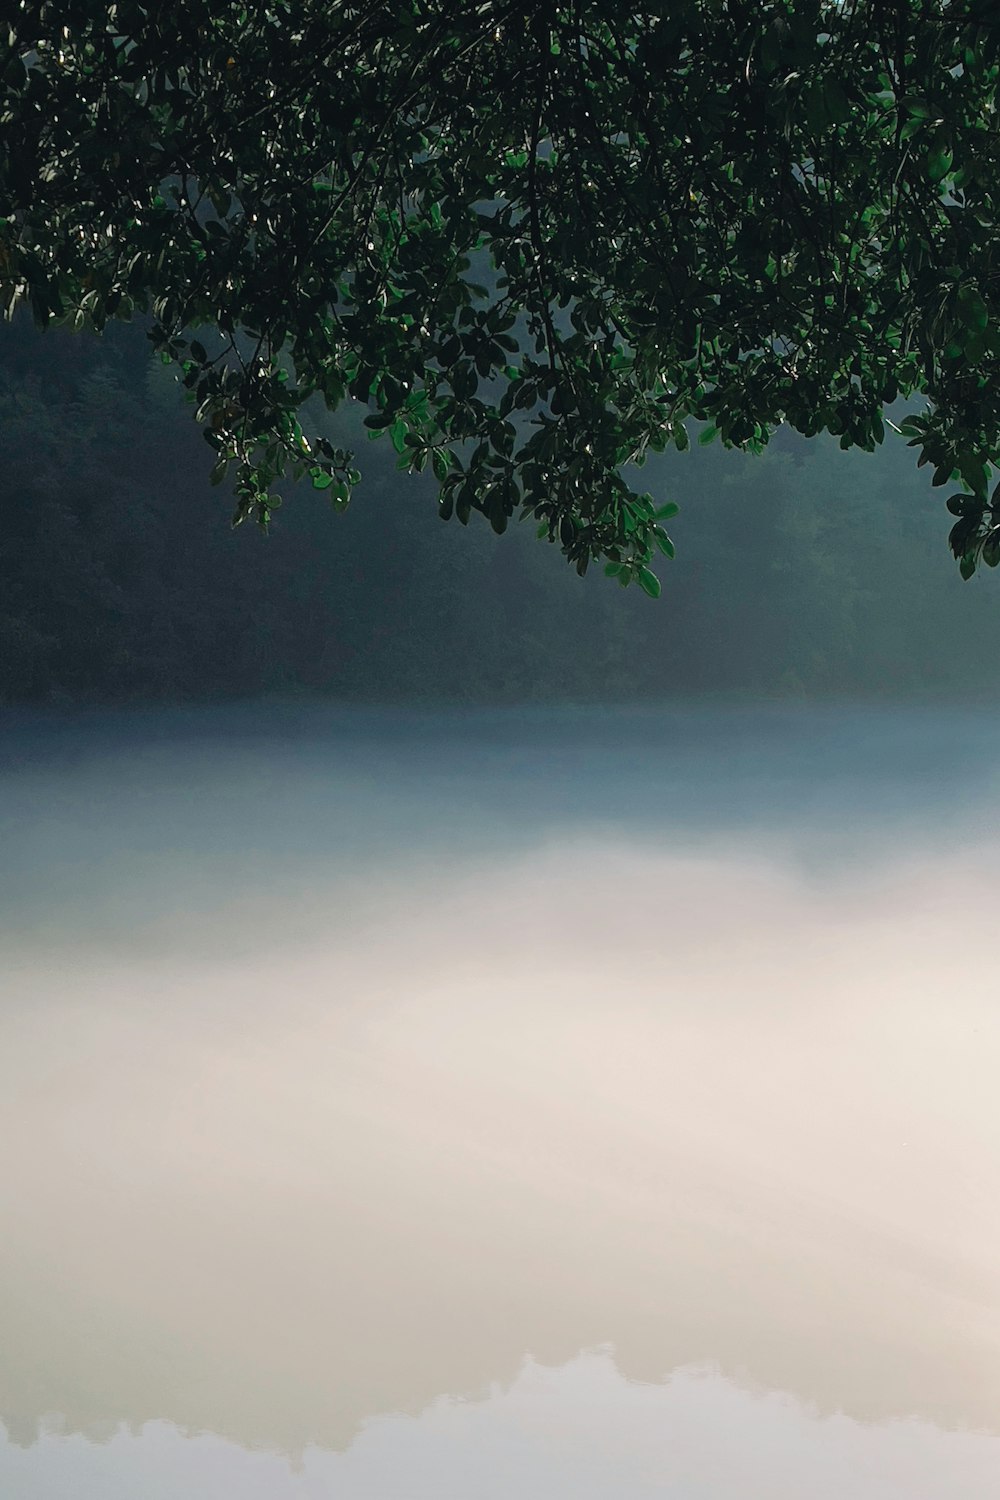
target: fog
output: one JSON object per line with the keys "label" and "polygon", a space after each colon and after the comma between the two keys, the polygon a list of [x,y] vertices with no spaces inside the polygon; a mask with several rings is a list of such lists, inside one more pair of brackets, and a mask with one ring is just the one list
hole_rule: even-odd
{"label": "fog", "polygon": [[1000,717],[969,712],[694,708],[425,714],[264,706],[251,709],[8,717],[0,790],[3,1001],[0,1013],[0,1419],[0,1490],[30,1500],[467,1497],[771,1500],[986,1500],[1000,1483],[1000,1029],[993,938],[1000,861],[992,829]]}

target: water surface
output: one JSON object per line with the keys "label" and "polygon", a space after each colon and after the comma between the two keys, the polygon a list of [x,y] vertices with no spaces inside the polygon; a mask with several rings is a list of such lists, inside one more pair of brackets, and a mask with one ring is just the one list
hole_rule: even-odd
{"label": "water surface", "polygon": [[668,1497],[679,1500],[930,1500],[995,1496],[1000,1480],[1000,1029],[992,939],[1000,869],[991,828],[1000,720],[987,714],[759,710],[433,715],[258,708],[233,711],[11,720],[0,784],[3,1001],[0,1011],[0,1418],[0,1491],[33,1500],[214,1500],[218,1497]]}

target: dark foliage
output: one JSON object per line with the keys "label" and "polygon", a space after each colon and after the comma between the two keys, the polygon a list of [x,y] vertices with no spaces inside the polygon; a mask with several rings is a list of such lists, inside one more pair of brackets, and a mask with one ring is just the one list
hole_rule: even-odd
{"label": "dark foliage", "polygon": [[946,0],[682,0],[649,9],[600,0],[545,6],[517,0],[191,1],[178,5],[20,0],[0,41],[0,297],[8,308],[25,301],[37,320],[94,329],[143,311],[162,357],[178,366],[216,455],[215,477],[234,476],[237,515],[267,522],[281,473],[302,474],[342,508],[358,475],[350,449],[308,421],[303,403],[360,400],[405,467],[434,475],[442,517],[483,512],[497,532],[525,512],[582,572],[597,557],[621,580],[658,592],[651,561],[674,550],[652,497],[631,487],[630,468],[653,450],[685,446],[691,419],[736,447],[759,451],[780,423],[871,451],[884,438],[883,405],[920,392],[928,401],[905,428],[938,483],[954,481],[952,546],[964,575],[1000,559],[1000,507],[988,474],[1000,451],[997,96],[1000,42],[992,5]]}

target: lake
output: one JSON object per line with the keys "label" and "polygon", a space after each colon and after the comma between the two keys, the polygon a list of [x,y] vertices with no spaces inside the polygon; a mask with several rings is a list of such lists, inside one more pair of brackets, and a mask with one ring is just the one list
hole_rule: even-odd
{"label": "lake", "polygon": [[225,709],[5,716],[0,773],[0,1493],[22,1500],[881,1500],[994,1500],[1000,1488],[1000,1003],[994,942],[1000,885],[1000,716],[975,710],[749,707],[429,713],[266,704]]}

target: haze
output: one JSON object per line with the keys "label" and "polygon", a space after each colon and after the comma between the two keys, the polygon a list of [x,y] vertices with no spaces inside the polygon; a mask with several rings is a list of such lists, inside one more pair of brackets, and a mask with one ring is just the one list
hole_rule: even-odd
{"label": "haze", "polygon": [[1000,1105],[1000,1027],[991,941],[998,861],[988,822],[1000,721],[987,713],[689,710],[461,715],[264,708],[122,717],[22,718],[0,784],[4,833],[0,1144],[5,1220],[0,1249],[0,1410],[10,1438],[0,1449],[0,1490],[27,1500],[451,1496],[740,1499],[985,1500],[1000,1480]]}

